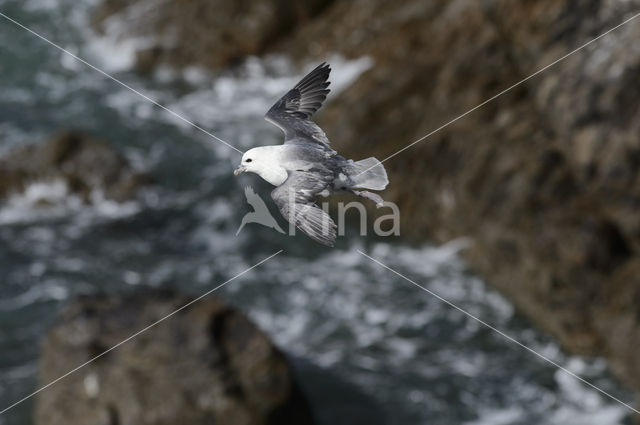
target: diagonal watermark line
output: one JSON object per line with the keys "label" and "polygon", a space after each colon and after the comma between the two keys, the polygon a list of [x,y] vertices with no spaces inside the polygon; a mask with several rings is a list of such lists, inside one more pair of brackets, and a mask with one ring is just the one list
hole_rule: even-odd
{"label": "diagonal watermark line", "polygon": [[9,406],[0,411],[1,415],[20,404],[48,388],[91,363],[140,335],[195,303],[234,280],[271,259],[284,251],[284,250],[280,250],[250,267],[189,302],[165,316],[133,334],[110,348],[90,359],[84,363],[71,370]]}
{"label": "diagonal watermark line", "polygon": [[[510,86],[467,111],[442,125],[434,130],[416,140],[380,161],[380,163],[383,163],[408,149],[468,115],[522,84],[572,55],[588,46],[612,32],[640,16],[639,12],[614,27],[576,48],[570,52],[552,62],[525,78]],[[357,175],[362,174],[380,165],[378,164],[366,169]]]}
{"label": "diagonal watermark line", "polygon": [[189,120],[182,115],[168,108],[144,94],[111,75],[74,54],[52,41],[1,12],[0,11],[0,16],[11,22],[17,26],[27,31],[52,46],[92,69],[138,95],[158,107],[195,128],[211,137],[217,141],[242,154],[243,152],[234,146],[211,133],[200,126]]}
{"label": "diagonal watermark line", "polygon": [[550,359],[527,346],[474,315],[461,308],[430,290],[407,277],[383,263],[359,250],[356,251],[360,254],[412,284],[422,290],[435,297],[441,301],[495,332],[509,341],[516,344],[521,347],[564,372],[584,383],[602,394],[626,407],[639,415],[640,411],[598,387]]}

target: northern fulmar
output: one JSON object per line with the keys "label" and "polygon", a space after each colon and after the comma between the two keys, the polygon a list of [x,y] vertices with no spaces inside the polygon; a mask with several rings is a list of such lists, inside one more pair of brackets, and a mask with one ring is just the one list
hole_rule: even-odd
{"label": "northern fulmar", "polygon": [[372,157],[358,161],[347,160],[331,148],[330,143],[323,130],[309,118],[320,108],[328,93],[330,66],[325,62],[314,69],[273,105],[265,115],[265,119],[278,127],[285,133],[284,145],[266,146],[253,148],[244,153],[240,164],[234,172],[236,176],[243,172],[253,172],[276,187],[270,194],[283,217],[315,241],[328,246],[333,246],[336,239],[336,225],[327,213],[314,202],[316,197],[342,192],[349,192],[373,201],[378,207],[384,203],[380,195],[360,189],[383,190],[388,184],[387,174],[380,161]]}

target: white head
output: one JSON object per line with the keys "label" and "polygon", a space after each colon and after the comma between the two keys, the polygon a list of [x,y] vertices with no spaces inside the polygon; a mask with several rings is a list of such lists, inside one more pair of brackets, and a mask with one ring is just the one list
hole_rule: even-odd
{"label": "white head", "polygon": [[284,182],[288,176],[287,171],[281,166],[280,151],[280,146],[267,146],[261,147],[253,148],[244,153],[242,157],[241,163],[234,172],[236,176],[244,172],[252,172],[257,174],[265,180],[273,185],[278,186]]}

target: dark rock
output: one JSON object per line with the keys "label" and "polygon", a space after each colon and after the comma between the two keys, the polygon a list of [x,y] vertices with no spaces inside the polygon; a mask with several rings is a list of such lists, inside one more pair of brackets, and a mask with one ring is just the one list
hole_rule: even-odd
{"label": "dark rock", "polygon": [[610,364],[613,371],[620,377],[622,381],[633,387],[637,386],[637,374],[629,372],[640,370],[640,357],[637,353],[637,349],[640,345],[640,289],[640,259],[636,258],[616,271],[604,284],[609,289],[603,294],[604,298],[595,304],[596,308],[594,315],[596,319],[594,323],[604,340],[602,349],[609,352]]}
{"label": "dark rock", "polygon": [[78,132],[66,131],[41,144],[16,149],[0,159],[0,200],[14,193],[22,193],[30,183],[60,181],[65,184],[69,192],[78,196],[86,202],[90,202],[92,193],[100,190],[105,198],[120,201],[130,199],[141,185],[150,181],[148,176],[133,169],[125,158],[117,152],[107,143]]}
{"label": "dark rock", "polygon": [[[290,366],[281,352],[243,315],[213,298],[205,298],[149,329],[39,394],[36,405],[36,424],[50,425],[80,423],[105,424],[221,424],[238,425],[313,424],[308,405],[293,378]],[[84,297],[72,303],[46,337],[42,354],[39,381],[43,385],[119,343],[138,331],[153,324],[193,299],[162,292],[144,292],[123,298],[114,296]]]}
{"label": "dark rock", "polygon": [[136,69],[141,72],[150,72],[161,64],[176,67],[199,65],[215,69],[231,65],[250,55],[262,54],[277,40],[289,33],[297,23],[306,21],[321,12],[332,0],[315,0],[300,2],[288,0],[235,1],[213,0],[196,0],[188,1],[172,0],[164,2],[158,7],[147,0],[126,1],[122,0],[108,0],[103,2],[94,15],[93,25],[100,32],[106,32],[110,18],[120,23],[118,33],[109,36],[144,38],[146,47],[140,49],[136,55]]}

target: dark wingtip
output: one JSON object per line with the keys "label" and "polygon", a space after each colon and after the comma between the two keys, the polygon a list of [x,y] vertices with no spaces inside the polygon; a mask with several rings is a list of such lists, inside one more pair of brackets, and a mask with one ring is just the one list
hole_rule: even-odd
{"label": "dark wingtip", "polygon": [[306,75],[299,83],[299,84],[305,81],[309,81],[321,76],[323,80],[328,82],[329,74],[330,76],[331,68],[327,62],[323,62],[317,66]]}
{"label": "dark wingtip", "polygon": [[321,63],[322,69],[326,70],[327,74],[328,75],[329,75],[332,69],[329,63],[325,62]]}
{"label": "dark wingtip", "polygon": [[[301,79],[297,84],[271,107],[265,116],[269,121],[284,129],[291,124],[285,122],[284,117],[295,117],[303,119],[308,119],[320,108],[330,91],[328,87],[331,83],[328,81],[331,69],[327,62],[322,62]],[[285,133],[289,130],[285,129]]]}

